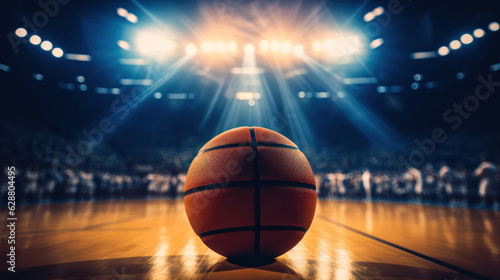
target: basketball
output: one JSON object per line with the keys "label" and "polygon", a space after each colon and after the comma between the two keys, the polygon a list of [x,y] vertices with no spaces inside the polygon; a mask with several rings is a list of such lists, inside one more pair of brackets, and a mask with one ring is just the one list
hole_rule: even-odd
{"label": "basketball", "polygon": [[294,143],[284,136],[271,130],[258,127],[239,127],[225,132],[215,137],[203,146],[190,165],[185,182],[184,204],[188,219],[194,231],[209,248],[221,255],[231,258],[272,258],[282,255],[291,249],[301,240],[311,224],[314,216],[317,200],[315,177],[307,159]]}

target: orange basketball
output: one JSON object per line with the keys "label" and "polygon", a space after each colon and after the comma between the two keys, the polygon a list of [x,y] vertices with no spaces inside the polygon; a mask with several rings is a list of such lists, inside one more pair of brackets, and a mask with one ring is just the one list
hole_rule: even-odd
{"label": "orange basketball", "polygon": [[229,258],[247,258],[276,257],[285,253],[294,247],[303,237],[312,222],[317,202],[315,179],[311,168],[305,156],[294,143],[279,133],[261,127],[240,127],[225,132],[217,136],[204,145],[191,164],[185,182],[185,193],[184,204],[188,218],[193,229],[205,244],[214,251]]}

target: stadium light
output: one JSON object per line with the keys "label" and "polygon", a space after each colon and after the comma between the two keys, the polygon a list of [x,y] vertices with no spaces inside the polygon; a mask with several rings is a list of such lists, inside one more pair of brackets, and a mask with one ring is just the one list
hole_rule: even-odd
{"label": "stadium light", "polygon": [[460,41],[456,40],[454,40],[450,42],[450,48],[454,50],[456,50],[460,48],[462,44],[461,45]]}
{"label": "stadium light", "polygon": [[441,56],[445,56],[449,54],[450,53],[450,49],[448,47],[444,46],[440,47],[438,50],[438,54]]}
{"label": "stadium light", "polygon": [[370,43],[369,47],[372,49],[378,48],[380,46],[384,43],[384,40],[381,38],[379,38],[374,40]]}
{"label": "stadium light", "polygon": [[332,39],[327,39],[323,41],[323,46],[322,46],[324,51],[330,52],[333,48],[335,44],[335,41]]}
{"label": "stadium light", "polygon": [[165,34],[161,32],[157,31],[144,31],[140,32],[136,39],[136,47],[139,52],[145,55],[152,56],[156,56],[160,58],[167,53],[171,51],[175,48],[175,44],[171,41],[165,38]]}
{"label": "stadium light", "polygon": [[385,11],[383,7],[381,6],[378,7],[373,10],[373,14],[376,16],[380,16],[380,15],[384,14]]}
{"label": "stadium light", "polygon": [[247,54],[253,54],[255,50],[254,46],[251,44],[247,44],[246,46],[245,44],[244,51]]}
{"label": "stadium light", "polygon": [[26,29],[21,27],[22,28],[19,28],[15,30],[15,34],[19,37],[22,37],[20,38],[27,36],[27,34],[28,34]]}
{"label": "stadium light", "polygon": [[186,53],[189,55],[195,55],[197,52],[197,48],[192,44],[190,44],[186,46]]}
{"label": "stadium light", "polygon": [[43,41],[41,44],[41,48],[46,51],[50,51],[52,49],[53,45],[50,41]]}
{"label": "stadium light", "polygon": [[322,49],[322,43],[319,41],[314,41],[312,47],[313,51],[318,52],[320,52]]}
{"label": "stadium light", "polygon": [[136,24],[138,21],[138,19],[136,15],[132,13],[129,13],[125,16],[126,20],[127,20],[132,23]]}
{"label": "stadium light", "polygon": [[280,48],[280,45],[278,41],[272,41],[270,45],[270,48],[272,52],[278,52]]}
{"label": "stadium light", "polygon": [[29,40],[31,44],[32,43],[34,45],[38,45],[40,44],[42,40],[41,39],[38,35],[34,35],[32,36],[31,36]]}
{"label": "stadium light", "polygon": [[229,43],[228,41],[227,48],[229,52],[235,52],[237,48],[237,46],[235,42],[234,41],[230,41]]}
{"label": "stadium light", "polygon": [[269,41],[267,40],[262,40],[260,43],[260,50],[264,52],[267,51],[268,51],[269,47]]}
{"label": "stadium light", "polygon": [[291,51],[292,47],[290,43],[291,42],[283,41],[285,42],[281,42],[280,51],[283,53],[287,53]]}
{"label": "stadium light", "polygon": [[477,38],[481,38],[485,35],[485,31],[483,29],[479,28],[475,30],[474,29],[473,35]]}
{"label": "stadium light", "polygon": [[500,26],[498,22],[491,22],[488,27],[489,27],[489,30],[493,32],[495,32],[499,30],[500,28]]}
{"label": "stadium light", "polygon": [[60,48],[54,48],[52,51],[52,55],[57,58],[59,58],[63,56],[64,54],[63,50]]}
{"label": "stadium light", "polygon": [[201,46],[201,51],[207,53],[214,52],[216,48],[214,42],[206,41],[208,42],[203,42]]}
{"label": "stadium light", "polygon": [[125,50],[130,50],[131,48],[131,47],[129,43],[123,40],[118,40],[117,43],[119,47]]}
{"label": "stadium light", "polygon": [[294,46],[293,50],[294,54],[298,55],[302,55],[304,53],[304,49],[303,46],[299,45],[295,45],[297,46]]}
{"label": "stadium light", "polygon": [[220,53],[225,53],[227,49],[227,44],[224,42],[221,41],[217,43],[217,51]]}
{"label": "stadium light", "polygon": [[375,18],[375,14],[373,12],[369,12],[365,14],[363,18],[363,19],[365,22],[369,22],[373,20]]}
{"label": "stadium light", "polygon": [[125,9],[120,7],[120,8],[117,9],[117,14],[122,17],[126,17],[128,13],[129,12]]}
{"label": "stadium light", "polygon": [[469,44],[473,42],[473,37],[469,34],[465,34],[461,36],[460,41],[464,44]]}

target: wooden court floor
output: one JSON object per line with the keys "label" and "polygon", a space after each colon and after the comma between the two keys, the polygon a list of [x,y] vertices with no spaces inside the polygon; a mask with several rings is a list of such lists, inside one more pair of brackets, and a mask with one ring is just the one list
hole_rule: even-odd
{"label": "wooden court floor", "polygon": [[[252,267],[232,264],[206,247],[190,228],[181,200],[136,200],[132,201],[89,202],[46,205],[24,206],[17,209],[18,222],[16,230],[16,273],[6,272],[7,232],[6,227],[2,227],[0,242],[1,261],[0,268],[0,279],[243,279],[484,279],[500,279],[500,213],[491,211],[408,204],[329,201],[320,201],[311,227],[301,242],[293,249],[270,264]],[[6,211],[3,207],[0,217],[1,221],[6,221]]]}

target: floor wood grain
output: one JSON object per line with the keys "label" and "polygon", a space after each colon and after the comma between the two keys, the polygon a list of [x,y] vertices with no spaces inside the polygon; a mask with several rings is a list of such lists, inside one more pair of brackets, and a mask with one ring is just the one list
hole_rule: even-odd
{"label": "floor wood grain", "polygon": [[[17,210],[16,278],[23,279],[264,279],[491,279],[500,278],[500,212],[421,205],[334,201],[320,201],[311,227],[302,241],[293,249],[272,263],[258,266],[243,266],[230,263],[206,247],[190,228],[181,200],[139,200],[133,201],[88,202],[47,205],[23,206]],[[3,228],[0,237],[0,249],[4,260],[8,247],[6,243],[7,231]],[[14,274],[7,271],[6,261],[1,262],[0,269],[0,279],[7,279]],[[6,211],[1,211],[0,219],[6,221]]]}

